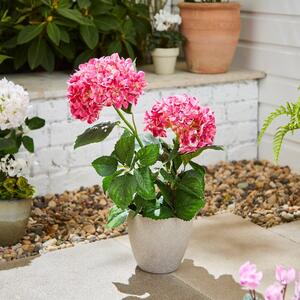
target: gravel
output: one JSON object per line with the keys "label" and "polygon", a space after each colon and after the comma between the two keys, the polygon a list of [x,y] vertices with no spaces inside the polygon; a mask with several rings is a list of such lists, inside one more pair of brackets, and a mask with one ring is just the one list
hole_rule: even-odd
{"label": "gravel", "polygon": [[[228,163],[223,162],[208,168],[206,179],[206,204],[200,213],[202,217],[230,211],[266,228],[285,222],[289,222],[300,219],[300,175],[293,174],[288,167],[278,167],[266,161],[240,161]],[[108,230],[104,227],[111,203],[97,186],[62,193],[34,198],[32,212],[25,237],[19,243],[11,247],[0,247],[0,261],[6,261],[38,255],[47,252],[70,247],[76,245],[119,236],[126,233],[126,226],[113,230]]]}

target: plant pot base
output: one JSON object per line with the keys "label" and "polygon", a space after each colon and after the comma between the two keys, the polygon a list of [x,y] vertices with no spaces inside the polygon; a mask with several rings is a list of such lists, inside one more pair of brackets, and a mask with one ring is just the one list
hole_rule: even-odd
{"label": "plant pot base", "polygon": [[31,199],[22,199],[18,200],[0,200],[0,246],[10,246],[15,244],[19,242],[19,240],[23,237],[31,210]]}
{"label": "plant pot base", "polygon": [[177,57],[179,54],[179,48],[155,48],[157,49],[153,50],[151,54],[152,56],[154,67],[155,73],[161,75],[169,75],[174,73],[176,64]]}
{"label": "plant pot base", "polygon": [[192,221],[184,221],[180,219],[173,218],[162,220],[155,220],[137,215],[135,218],[129,217],[128,222],[128,227],[129,237],[134,256],[140,269],[150,273],[161,274],[165,274],[173,272],[179,268],[186,249],[192,230]]}

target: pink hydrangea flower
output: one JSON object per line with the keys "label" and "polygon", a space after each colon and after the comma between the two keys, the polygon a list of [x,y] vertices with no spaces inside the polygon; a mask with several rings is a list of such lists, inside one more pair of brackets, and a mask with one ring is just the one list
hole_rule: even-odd
{"label": "pink hydrangea flower", "polygon": [[276,273],[275,271],[276,277],[276,279],[280,284],[285,285],[286,285],[290,283],[295,280],[295,278],[296,274],[295,269],[291,268],[292,267],[284,268],[282,265],[278,265],[276,268]]}
{"label": "pink hydrangea flower", "polygon": [[250,290],[254,290],[258,287],[263,276],[262,272],[257,272],[257,270],[256,265],[252,264],[248,261],[240,267],[239,273],[240,279],[240,285]]}
{"label": "pink hydrangea flower", "polygon": [[265,300],[283,300],[283,286],[277,282],[267,288],[264,295],[265,296]]}
{"label": "pink hydrangea flower", "polygon": [[113,106],[118,109],[123,108],[128,108],[129,104],[136,105],[139,97],[140,97],[146,85],[144,72],[136,71],[131,59],[125,59],[121,58],[116,53],[110,56],[90,59],[89,62],[80,65],[78,70],[72,75],[68,82],[68,98],[72,115],[76,118],[91,123],[99,118],[99,113],[103,107]]}
{"label": "pink hydrangea flower", "polygon": [[216,132],[215,117],[213,112],[207,107],[202,107],[198,104],[198,100],[194,97],[186,95],[177,95],[175,96],[171,96],[165,99],[162,99],[153,106],[150,112],[146,112],[144,121],[146,126],[145,129],[151,132],[156,137],[166,137],[166,129],[171,128],[178,138],[180,146],[179,153],[188,153],[193,152],[205,146],[212,145]]}

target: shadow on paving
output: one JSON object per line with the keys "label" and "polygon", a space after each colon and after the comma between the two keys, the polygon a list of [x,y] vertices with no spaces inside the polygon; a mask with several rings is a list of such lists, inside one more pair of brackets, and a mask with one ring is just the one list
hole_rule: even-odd
{"label": "shadow on paving", "polygon": [[[188,271],[195,281],[199,282],[199,285],[195,286],[188,285],[176,277],[176,274],[170,274],[162,275],[146,273],[137,267],[134,274],[128,279],[128,284],[116,282],[114,284],[119,292],[128,295],[121,299],[126,300],[142,299],[161,300],[223,300],[238,300],[243,299],[245,292],[241,290],[240,286],[236,283],[231,275],[222,275],[216,280],[205,268],[194,266],[193,260],[185,259],[182,264],[179,270],[183,269]],[[215,298],[213,298],[206,296],[206,292],[201,293],[202,290],[211,291]]]}

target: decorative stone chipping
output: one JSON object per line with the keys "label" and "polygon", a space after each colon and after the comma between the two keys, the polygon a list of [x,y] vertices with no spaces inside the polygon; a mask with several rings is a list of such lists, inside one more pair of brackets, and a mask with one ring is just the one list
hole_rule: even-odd
{"label": "decorative stone chipping", "polygon": [[[36,151],[30,173],[32,177],[31,182],[36,185],[39,194],[45,194],[51,192],[58,193],[66,190],[99,183],[101,179],[89,164],[96,158],[111,152],[114,144],[120,135],[120,130],[114,130],[105,142],[73,150],[73,143],[77,135],[84,131],[89,126],[71,118],[66,97],[50,98],[45,97],[32,101],[32,112],[46,119],[46,128],[33,133],[36,143]],[[257,158],[257,149],[256,140],[257,136],[258,86],[256,79],[236,82],[195,86],[183,88],[157,89],[148,89],[141,98],[136,108],[137,126],[141,132],[143,128],[143,115],[146,109],[150,109],[156,100],[171,95],[185,93],[198,97],[203,105],[210,105],[216,113],[217,127],[216,144],[225,145],[225,152],[219,152],[211,151],[204,154],[200,162],[206,164],[213,164],[220,160],[229,160],[252,159]],[[101,121],[113,121],[117,119],[116,115],[113,110],[105,109],[101,115]]]}

